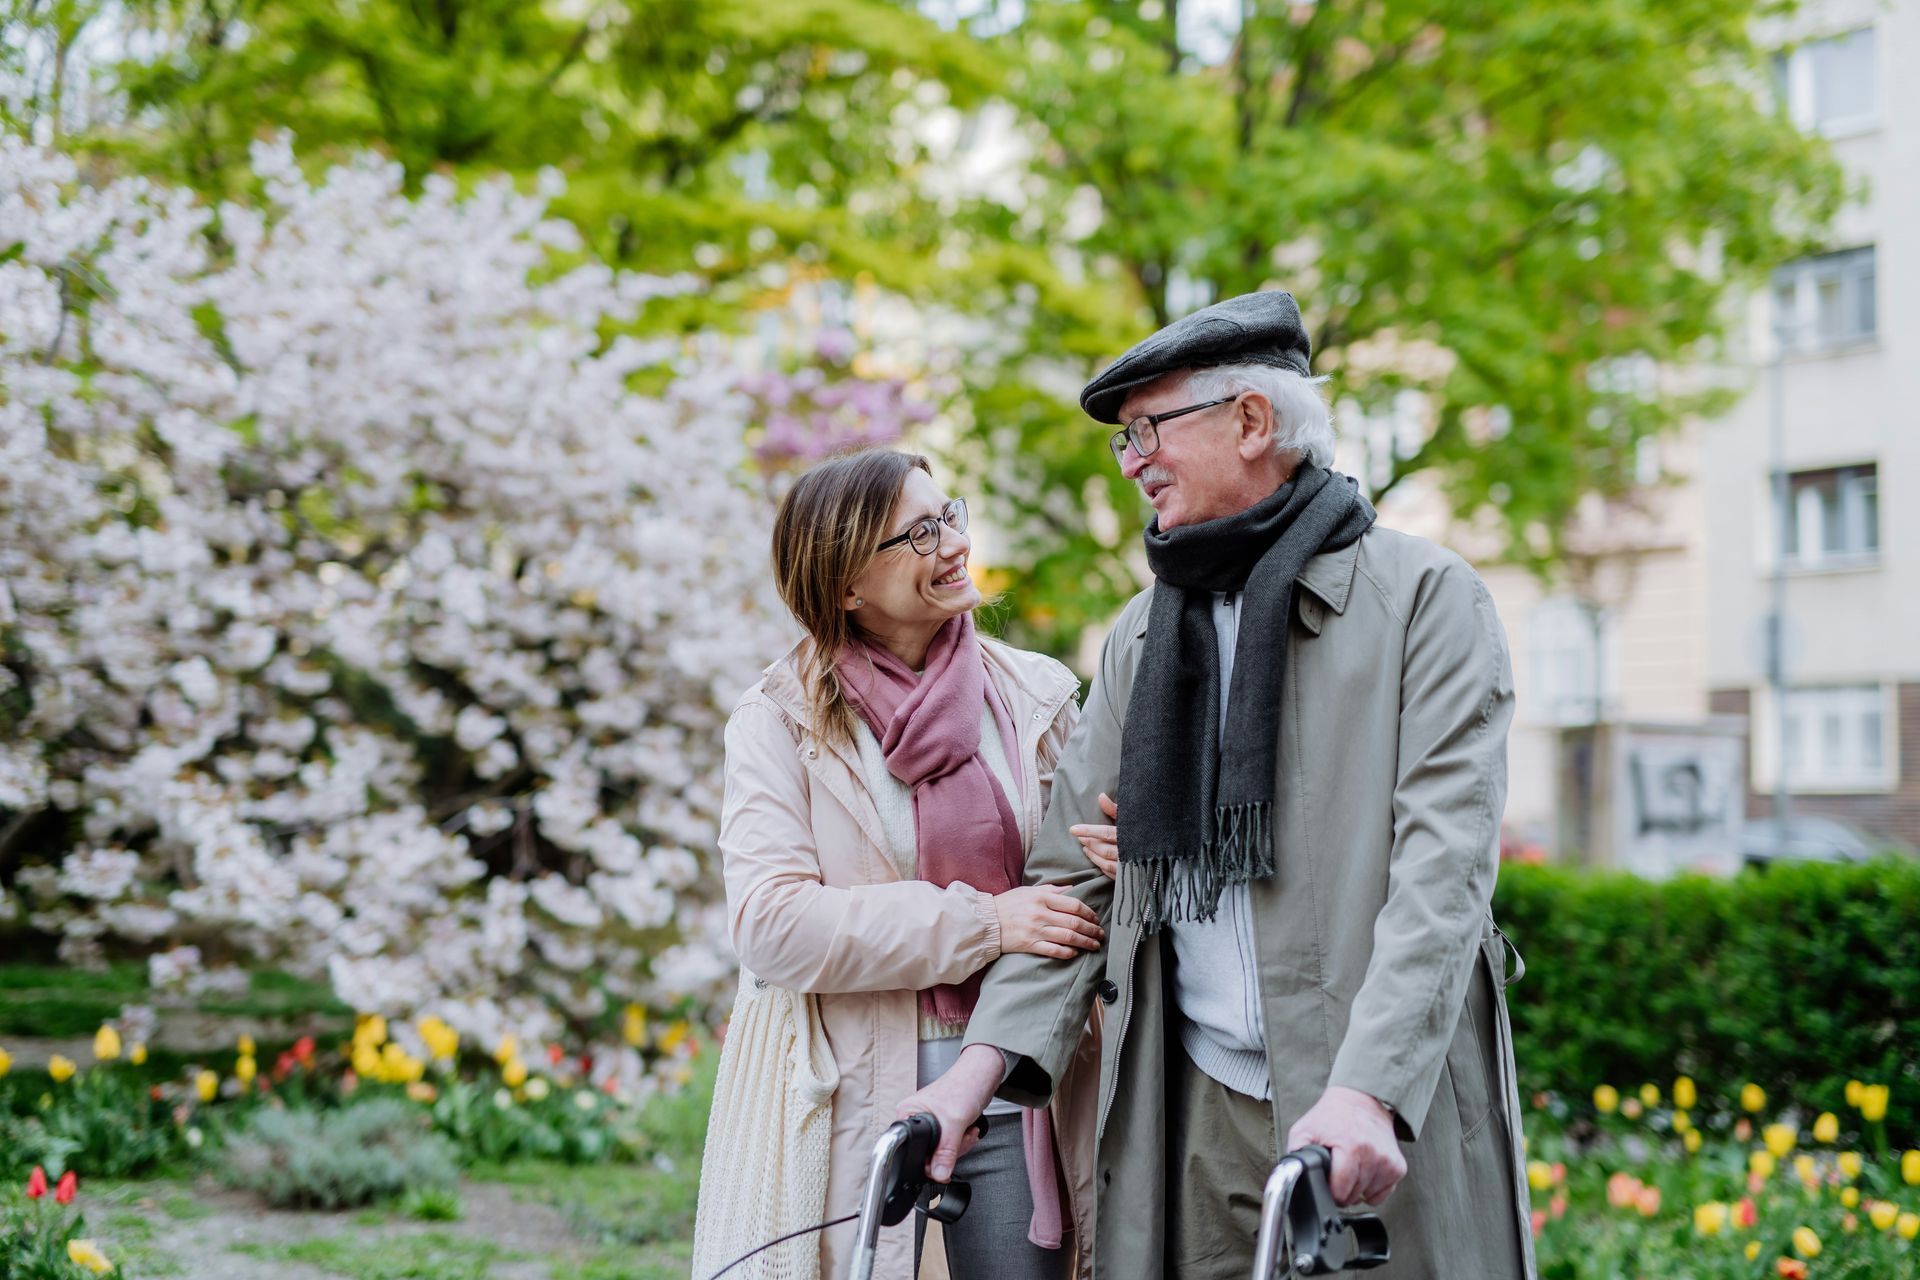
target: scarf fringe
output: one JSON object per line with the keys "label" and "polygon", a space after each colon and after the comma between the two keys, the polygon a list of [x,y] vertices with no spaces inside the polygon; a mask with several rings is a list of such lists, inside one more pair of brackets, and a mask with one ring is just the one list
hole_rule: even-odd
{"label": "scarf fringe", "polygon": [[1216,915],[1220,896],[1228,886],[1268,878],[1275,873],[1271,802],[1261,801],[1214,808],[1214,838],[1198,848],[1178,849],[1150,857],[1121,861],[1116,891],[1116,909],[1121,920],[1152,934],[1167,922],[1209,921]]}

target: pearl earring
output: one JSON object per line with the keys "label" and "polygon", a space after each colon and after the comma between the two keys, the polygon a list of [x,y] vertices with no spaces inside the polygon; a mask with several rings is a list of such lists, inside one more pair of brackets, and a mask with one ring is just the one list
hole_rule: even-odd
{"label": "pearl earring", "polygon": [[864,599],[860,597],[856,596],[854,603],[856,608],[863,607],[864,605]]}

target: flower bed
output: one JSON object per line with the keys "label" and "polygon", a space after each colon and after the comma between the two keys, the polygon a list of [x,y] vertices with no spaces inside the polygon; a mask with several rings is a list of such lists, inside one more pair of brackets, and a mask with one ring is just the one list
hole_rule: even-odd
{"label": "flower bed", "polygon": [[1542,1280],[1612,1280],[1616,1277],[1682,1280],[1754,1280],[1759,1277],[1859,1279],[1914,1275],[1920,1259],[1920,1151],[1897,1151],[1888,1144],[1888,1088],[1850,1080],[1843,1111],[1814,1113],[1771,1097],[1756,1083],[1717,1093],[1683,1076],[1665,1090],[1651,1082],[1626,1091],[1604,1083],[1585,1098],[1536,1093],[1527,1119],[1530,1185]]}

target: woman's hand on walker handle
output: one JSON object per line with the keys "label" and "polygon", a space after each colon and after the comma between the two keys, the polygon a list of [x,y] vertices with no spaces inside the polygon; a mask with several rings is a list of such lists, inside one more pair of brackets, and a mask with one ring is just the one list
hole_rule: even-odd
{"label": "woman's hand on walker handle", "polygon": [[1399,1143],[1391,1112],[1370,1094],[1342,1086],[1329,1085],[1315,1104],[1290,1129],[1286,1150],[1292,1151],[1308,1145],[1321,1145],[1331,1152],[1329,1187],[1337,1204],[1344,1207],[1360,1201],[1377,1206],[1388,1197],[1406,1174],[1407,1164]]}
{"label": "woman's hand on walker handle", "polygon": [[[1110,879],[1116,878],[1118,860],[1117,827],[1112,825],[1078,824],[1070,827],[1070,834],[1078,839],[1088,859]],[[1102,812],[1111,821],[1117,821],[1117,804],[1111,796],[1103,792],[1097,799]]]}
{"label": "woman's hand on walker handle", "polygon": [[1045,885],[1021,886],[994,896],[994,905],[999,918],[1002,953],[1024,952],[1054,958],[1070,958],[1078,952],[1098,950],[1105,937],[1094,910],[1056,887]]}
{"label": "woman's hand on walker handle", "polygon": [[919,1113],[932,1114],[940,1123],[940,1139],[926,1169],[929,1178],[944,1184],[951,1178],[956,1163],[982,1136],[974,1126],[1006,1075],[1006,1061],[1001,1051],[988,1045],[968,1045],[945,1074],[901,1101],[896,1110],[897,1120]]}

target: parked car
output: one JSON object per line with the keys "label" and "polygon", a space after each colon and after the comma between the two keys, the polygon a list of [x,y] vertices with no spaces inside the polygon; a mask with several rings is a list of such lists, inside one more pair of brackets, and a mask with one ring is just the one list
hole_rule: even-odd
{"label": "parked car", "polygon": [[1744,862],[1750,866],[1763,866],[1782,860],[1833,862],[1837,863],[1866,861],[1889,850],[1893,842],[1868,835],[1833,819],[1812,815],[1794,815],[1783,822],[1773,818],[1748,819],[1744,825],[1741,845]]}

